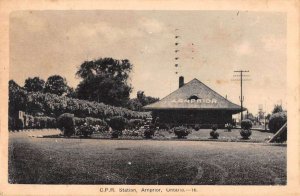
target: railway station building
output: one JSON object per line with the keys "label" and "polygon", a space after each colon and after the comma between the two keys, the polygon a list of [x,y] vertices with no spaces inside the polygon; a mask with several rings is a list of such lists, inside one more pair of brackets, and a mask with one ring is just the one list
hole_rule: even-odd
{"label": "railway station building", "polygon": [[[219,94],[197,79],[195,78],[184,85],[184,79],[181,75],[179,78],[179,88],[173,92],[162,99],[152,104],[145,106],[144,109],[152,112],[152,117],[155,118],[159,117],[159,122],[162,123],[168,124],[171,126],[185,125],[188,126],[200,125],[201,128],[210,128],[213,124],[217,124],[219,128],[225,127],[225,124],[233,122],[232,115],[236,114],[241,112],[241,107],[238,105],[228,100]],[[247,110],[243,107],[243,111]]]}

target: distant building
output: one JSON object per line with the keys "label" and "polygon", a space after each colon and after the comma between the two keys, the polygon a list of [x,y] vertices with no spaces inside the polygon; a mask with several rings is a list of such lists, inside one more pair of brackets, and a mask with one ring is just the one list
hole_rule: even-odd
{"label": "distant building", "polygon": [[[184,78],[181,76],[179,79],[179,88],[164,98],[152,104],[145,106],[144,109],[151,111],[153,118],[159,117],[159,122],[168,124],[173,125],[192,125],[199,124],[203,127],[211,127],[212,124],[218,124],[220,128],[225,126],[226,123],[232,123],[232,115],[241,112],[241,107],[238,105],[231,102],[201,82],[197,79],[194,79],[184,85]],[[247,110],[243,107],[243,111]]]}

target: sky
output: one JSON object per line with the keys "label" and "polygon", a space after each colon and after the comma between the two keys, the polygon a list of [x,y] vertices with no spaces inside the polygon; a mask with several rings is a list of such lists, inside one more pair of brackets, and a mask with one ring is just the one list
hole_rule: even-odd
{"label": "sky", "polygon": [[[240,88],[240,82],[232,80],[236,74],[233,70],[249,70],[249,81],[245,81],[243,87],[244,105],[251,113],[256,114],[260,104],[268,113],[272,110],[275,104],[281,104],[286,109],[286,60],[286,14],[278,12],[218,11],[128,11],[91,10],[87,11],[16,11],[10,14],[10,62],[9,77],[23,87],[26,78],[37,76],[45,80],[51,75],[58,74],[66,78],[69,85],[75,88],[81,80],[74,75],[83,61],[107,57],[118,59],[128,59],[133,65],[133,70],[130,76],[130,82],[134,88],[131,97],[135,97],[137,91],[142,90],[147,95],[162,98],[178,88],[178,77],[182,75],[186,83],[196,78],[234,103],[239,104]],[[174,67],[175,63],[179,64],[178,68]],[[180,37],[175,39],[176,34]],[[175,53],[176,48],[180,51]],[[176,47],[175,42],[179,43]]]}

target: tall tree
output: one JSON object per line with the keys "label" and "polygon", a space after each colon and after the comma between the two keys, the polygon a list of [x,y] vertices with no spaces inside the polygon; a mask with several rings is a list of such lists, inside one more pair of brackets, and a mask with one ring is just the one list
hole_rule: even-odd
{"label": "tall tree", "polygon": [[143,106],[153,103],[159,100],[159,98],[155,98],[150,96],[146,96],[144,93],[144,91],[138,91],[137,94],[137,98],[130,99],[128,102],[127,107],[132,110],[137,111],[143,111]]}
{"label": "tall tree", "polygon": [[79,77],[83,79],[79,84],[76,89],[78,98],[93,101],[101,102],[112,105],[119,106],[125,106],[129,99],[130,92],[133,90],[130,84],[128,84],[128,79],[133,65],[127,59],[123,60],[118,60],[111,58],[101,58],[94,61],[86,61],[82,63],[78,70],[76,74]]}
{"label": "tall tree", "polygon": [[49,93],[60,95],[62,95],[67,92],[69,88],[67,84],[66,79],[58,75],[53,75],[48,78],[45,85],[44,92]]}
{"label": "tall tree", "polygon": [[26,108],[27,92],[18,85],[14,80],[10,80],[9,83],[9,116],[14,115],[19,111],[25,111]]}
{"label": "tall tree", "polygon": [[273,110],[272,113],[273,114],[280,112],[283,112],[283,109],[281,105],[275,105]]}
{"label": "tall tree", "polygon": [[26,79],[25,82],[24,88],[29,92],[39,92],[43,91],[45,83],[46,82],[38,77],[30,78],[30,77]]}
{"label": "tall tree", "polygon": [[69,87],[68,88],[66,94],[67,97],[73,98],[77,98],[77,95],[75,90],[73,89],[75,88]]}

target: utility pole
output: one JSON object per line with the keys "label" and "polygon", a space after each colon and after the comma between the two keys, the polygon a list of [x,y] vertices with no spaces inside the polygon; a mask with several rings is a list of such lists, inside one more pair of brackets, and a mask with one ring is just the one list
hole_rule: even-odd
{"label": "utility pole", "polygon": [[179,30],[181,30],[176,28],[175,31],[175,57],[174,56],[175,62],[175,70],[176,68],[175,74],[178,75],[176,74],[181,74],[180,72],[180,68],[181,68],[179,61],[180,63],[180,43],[181,45],[180,41],[181,35],[179,35]]}
{"label": "utility pole", "polygon": [[239,77],[239,79],[234,79],[234,81],[240,81],[240,89],[241,87],[240,92],[241,94],[239,98],[241,103],[241,122],[243,119],[243,104],[244,100],[243,91],[243,81],[248,81],[251,79],[245,78],[242,77],[247,77],[250,75],[245,75],[243,74],[250,71],[248,70],[237,70],[233,71],[240,74],[234,75],[234,77]]}

